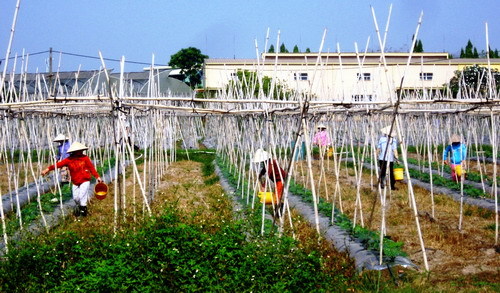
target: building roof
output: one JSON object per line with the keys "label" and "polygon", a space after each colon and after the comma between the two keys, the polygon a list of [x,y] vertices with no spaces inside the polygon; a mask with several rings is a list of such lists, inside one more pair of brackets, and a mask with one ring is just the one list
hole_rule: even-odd
{"label": "building roof", "polygon": [[[276,59],[280,64],[297,65],[312,65],[316,64],[318,55],[317,53],[263,53],[261,60],[253,59],[212,59],[214,58],[205,59],[205,65],[222,65],[226,64],[231,65],[250,66],[259,64],[272,65],[276,63]],[[321,63],[332,65],[349,65],[362,63],[364,65],[382,64],[382,53],[339,53],[321,53]],[[412,53],[411,64],[432,64],[443,65],[452,64],[456,65],[461,64],[467,65],[474,64],[487,64],[487,59],[449,59],[448,53]],[[385,60],[388,65],[405,64],[408,62],[409,53],[384,53]],[[490,64],[500,64],[500,59],[490,59]]]}

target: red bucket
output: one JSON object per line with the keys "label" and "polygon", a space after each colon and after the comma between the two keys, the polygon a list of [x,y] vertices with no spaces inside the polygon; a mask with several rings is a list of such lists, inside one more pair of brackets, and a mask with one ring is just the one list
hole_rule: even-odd
{"label": "red bucket", "polygon": [[108,192],[108,187],[105,183],[101,182],[99,183],[97,183],[94,187],[94,192],[95,196],[98,200],[102,200],[105,199]]}

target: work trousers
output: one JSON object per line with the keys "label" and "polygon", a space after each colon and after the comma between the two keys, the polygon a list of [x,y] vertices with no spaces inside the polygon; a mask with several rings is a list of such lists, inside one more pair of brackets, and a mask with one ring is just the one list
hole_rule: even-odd
{"label": "work trousers", "polygon": [[79,185],[72,185],[72,192],[73,198],[77,205],[82,206],[87,206],[90,181],[87,181]]}
{"label": "work trousers", "polygon": [[[386,174],[387,170],[387,161],[381,160],[378,161],[380,168],[380,181],[378,182],[383,182],[385,183]],[[389,169],[390,179],[391,189],[394,189],[396,181],[394,175],[394,162],[390,161],[392,162],[389,162]]]}

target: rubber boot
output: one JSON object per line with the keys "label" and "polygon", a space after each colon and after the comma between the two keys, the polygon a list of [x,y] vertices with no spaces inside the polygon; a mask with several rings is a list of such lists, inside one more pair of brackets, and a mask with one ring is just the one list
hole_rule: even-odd
{"label": "rubber boot", "polygon": [[76,206],[74,209],[73,214],[75,217],[79,217],[81,213],[81,208],[80,206]]}
{"label": "rubber boot", "polygon": [[81,206],[80,209],[80,215],[84,217],[88,216],[87,215],[87,206]]}

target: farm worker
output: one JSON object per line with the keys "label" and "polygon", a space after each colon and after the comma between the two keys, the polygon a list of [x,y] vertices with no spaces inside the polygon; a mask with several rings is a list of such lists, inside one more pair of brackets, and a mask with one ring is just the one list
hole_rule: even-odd
{"label": "farm worker", "polygon": [[276,198],[278,206],[281,202],[281,200],[283,193],[284,187],[283,183],[286,179],[287,175],[286,171],[281,168],[276,160],[273,160],[269,154],[265,151],[259,148],[254,155],[253,163],[264,163],[258,177],[261,184],[261,191],[264,191],[266,183],[265,177],[267,173],[268,178],[275,184],[271,184],[275,187]]}
{"label": "farm worker", "polygon": [[389,170],[390,178],[391,190],[398,190],[395,186],[396,181],[394,175],[394,160],[399,161],[399,158],[397,148],[397,140],[393,137],[394,131],[390,132],[391,126],[388,126],[381,129],[382,136],[380,138],[377,145],[377,151],[378,161],[380,168],[380,176],[379,181],[381,188],[384,188],[387,169],[387,163],[389,163]]}
{"label": "farm worker", "polygon": [[82,153],[89,148],[78,142],[73,142],[68,150],[69,157],[59,162],[44,169],[41,174],[44,176],[48,173],[56,168],[60,168],[66,166],[68,167],[71,177],[72,184],[72,192],[73,198],[78,207],[75,213],[78,216],[87,216],[87,206],[89,189],[91,177],[94,176],[98,182],[102,182],[102,179],[101,179],[89,157]]}
{"label": "farm worker", "polygon": [[329,135],[327,131],[327,127],[323,124],[319,124],[317,127],[318,131],[316,133],[313,138],[313,145],[315,145],[319,147],[321,156],[326,152],[327,148],[331,145],[331,141]]}
{"label": "farm worker", "polygon": [[[58,134],[54,139],[53,142],[54,142],[58,143],[57,150],[56,158],[56,162],[58,162],[68,157],[69,157],[69,153],[67,152],[71,144],[69,140],[69,138],[62,134]],[[61,183],[69,183],[70,179],[69,176],[69,172],[67,167],[62,167],[60,172],[61,178]]]}
{"label": "farm worker", "polygon": [[462,162],[466,159],[467,149],[466,145],[461,143],[461,138],[458,134],[453,134],[451,138],[451,144],[446,147],[443,154],[443,164],[450,166],[452,179],[453,181],[458,182],[460,177],[463,172],[456,172],[458,165],[462,170]]}

